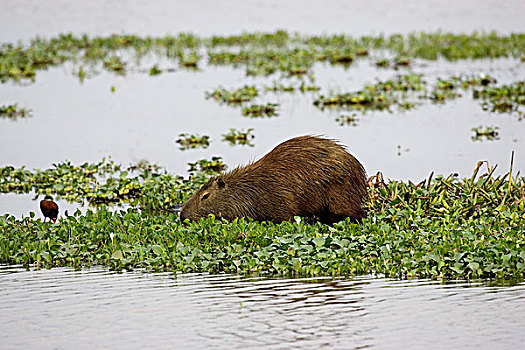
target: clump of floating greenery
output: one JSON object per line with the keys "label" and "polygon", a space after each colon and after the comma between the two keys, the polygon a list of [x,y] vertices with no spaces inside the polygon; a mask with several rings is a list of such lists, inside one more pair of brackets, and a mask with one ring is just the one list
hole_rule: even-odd
{"label": "clump of floating greenery", "polygon": [[211,176],[224,169],[222,161],[216,158],[192,163],[188,178],[173,176],[156,166],[144,162],[125,168],[110,161],[74,166],[68,163],[55,165],[52,169],[30,171],[24,168],[3,167],[0,174],[2,192],[36,193],[50,193],[70,199],[85,199],[91,202],[112,203],[108,197],[133,204],[128,210],[113,211],[104,204],[82,215],[79,211],[67,216],[62,212],[56,225],[35,218],[32,212],[24,220],[5,215],[0,217],[0,263],[40,267],[101,265],[116,269],[143,268],[154,271],[174,270],[188,272],[221,272],[266,275],[306,276],[378,274],[402,278],[422,277],[439,278],[520,277],[525,276],[525,179],[518,174],[494,176],[495,169],[480,162],[471,177],[460,179],[454,174],[429,178],[419,183],[396,181],[384,182],[381,173],[371,178],[367,208],[368,216],[360,223],[345,221],[329,226],[314,222],[306,223],[301,218],[278,225],[242,219],[227,223],[210,218],[184,225],[170,209],[174,204],[181,203]]}
{"label": "clump of floating greenery", "polygon": [[484,100],[483,105],[483,110],[490,110],[491,112],[508,113],[518,113],[521,118],[525,117],[525,112],[523,107],[525,106],[525,81],[520,81],[512,84],[495,87],[488,86],[481,89],[475,89],[473,95],[476,99],[480,98]]}
{"label": "clump of floating greenery", "polygon": [[253,104],[246,107],[243,107],[242,112],[243,116],[254,117],[254,118],[261,117],[268,117],[277,116],[278,114],[277,107],[278,109],[278,104],[272,103],[261,104]]}
{"label": "clump of floating greenery", "polygon": [[237,130],[233,128],[231,128],[229,132],[230,133],[224,134],[222,135],[223,141],[227,142],[231,145],[243,145],[254,146],[251,142],[255,136],[252,134],[253,128],[250,128],[244,131],[245,130]]}
{"label": "clump of floating greenery", "polygon": [[383,110],[388,109],[394,104],[404,109],[411,109],[415,104],[407,100],[407,92],[420,91],[424,91],[424,82],[421,74],[409,73],[411,74],[401,75],[387,81],[365,86],[362,90],[350,93],[334,94],[326,97],[322,95],[314,101],[314,105],[323,108],[333,106],[343,106],[353,109],[362,109]]}
{"label": "clump of floating greenery", "polygon": [[474,133],[475,134],[471,136],[472,141],[494,140],[498,140],[499,138],[499,127],[495,127],[489,126],[487,127],[479,126],[471,129]]}
{"label": "clump of floating greenery", "polygon": [[337,123],[338,122],[340,126],[355,126],[357,125],[357,121],[358,119],[355,114],[349,115],[345,115],[343,114],[337,117],[336,118]]}
{"label": "clump of floating greenery", "polygon": [[205,135],[202,136],[198,134],[192,135],[194,134],[181,133],[176,141],[180,146],[178,147],[182,150],[186,150],[202,147],[200,148],[207,148],[209,145],[209,136]]}
{"label": "clump of floating greenery", "polygon": [[31,111],[22,107],[19,107],[17,103],[12,105],[4,105],[0,106],[0,117],[15,120],[22,118],[30,117],[31,115]]}
{"label": "clump of floating greenery", "polygon": [[211,92],[207,92],[206,95],[207,98],[212,98],[227,104],[240,104],[244,102],[248,102],[252,100],[258,96],[258,89],[254,86],[250,86],[246,85],[238,89],[228,90],[220,87]]}

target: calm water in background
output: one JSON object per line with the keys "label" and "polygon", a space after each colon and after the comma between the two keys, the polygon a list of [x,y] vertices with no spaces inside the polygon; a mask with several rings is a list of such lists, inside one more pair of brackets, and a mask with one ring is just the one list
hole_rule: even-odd
{"label": "calm water in background", "polygon": [[448,284],[427,280],[404,281],[382,278],[361,277],[353,279],[270,279],[223,275],[125,272],[117,273],[99,269],[76,271],[66,268],[56,268],[49,270],[26,271],[20,267],[0,267],[0,345],[1,349],[102,348],[171,348],[208,349],[212,348],[319,349],[375,348],[382,349],[520,349],[525,343],[525,286],[524,282],[511,286],[492,286],[486,282],[457,282]]}

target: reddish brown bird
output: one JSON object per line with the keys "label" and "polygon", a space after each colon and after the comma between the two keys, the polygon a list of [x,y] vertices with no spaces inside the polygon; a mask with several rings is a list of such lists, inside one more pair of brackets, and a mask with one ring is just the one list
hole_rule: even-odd
{"label": "reddish brown bird", "polygon": [[44,222],[46,218],[50,218],[55,224],[58,214],[58,206],[53,200],[51,196],[46,196],[40,203],[40,208],[44,217]]}

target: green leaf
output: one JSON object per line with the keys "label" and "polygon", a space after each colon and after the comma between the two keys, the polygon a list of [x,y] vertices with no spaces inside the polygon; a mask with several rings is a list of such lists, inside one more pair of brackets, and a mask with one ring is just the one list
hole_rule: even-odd
{"label": "green leaf", "polygon": [[112,254],[111,258],[114,259],[119,259],[117,260],[123,259],[123,255],[121,250],[117,250]]}

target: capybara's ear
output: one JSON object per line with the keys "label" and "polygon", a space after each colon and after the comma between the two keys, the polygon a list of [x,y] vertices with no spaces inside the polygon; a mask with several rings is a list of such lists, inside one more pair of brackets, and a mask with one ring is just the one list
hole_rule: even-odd
{"label": "capybara's ear", "polygon": [[221,177],[217,178],[217,184],[219,188],[223,188],[225,187],[225,183]]}

